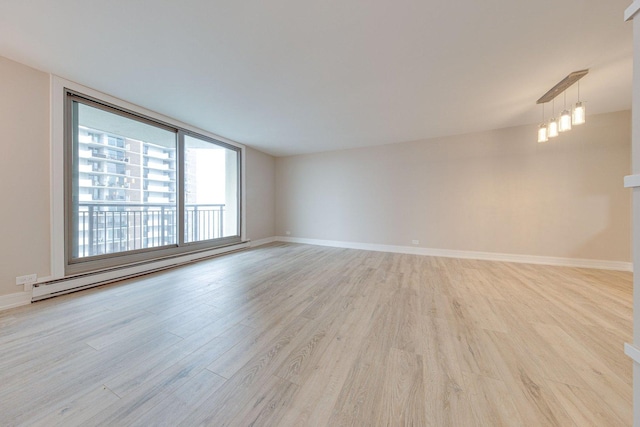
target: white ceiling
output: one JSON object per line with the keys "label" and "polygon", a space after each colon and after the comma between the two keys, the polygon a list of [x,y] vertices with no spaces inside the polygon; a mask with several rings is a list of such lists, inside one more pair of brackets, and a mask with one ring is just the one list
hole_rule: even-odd
{"label": "white ceiling", "polygon": [[[591,73],[581,80],[581,97],[588,101],[588,114],[622,110],[631,108],[632,24],[623,22],[623,12],[632,0],[502,0],[322,1],[114,0],[97,2],[82,0],[1,0],[0,5],[0,55],[64,77],[274,155],[296,154],[406,141],[536,123],[543,113],[535,101],[568,73],[589,67]],[[575,101],[575,87],[568,89],[568,101]]]}

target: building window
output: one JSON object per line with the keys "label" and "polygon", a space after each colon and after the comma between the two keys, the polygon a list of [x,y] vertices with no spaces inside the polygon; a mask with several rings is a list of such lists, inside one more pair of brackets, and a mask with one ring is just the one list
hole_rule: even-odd
{"label": "building window", "polygon": [[65,198],[66,274],[82,273],[241,242],[241,148],[196,133],[147,118],[71,91],[66,91],[66,119]]}

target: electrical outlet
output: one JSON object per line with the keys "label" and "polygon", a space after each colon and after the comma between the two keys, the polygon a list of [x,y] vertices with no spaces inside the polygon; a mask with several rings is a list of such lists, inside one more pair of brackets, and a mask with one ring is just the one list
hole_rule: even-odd
{"label": "electrical outlet", "polygon": [[285,233],[287,235],[291,235],[291,233],[288,229]]}
{"label": "electrical outlet", "polygon": [[418,245],[419,244],[419,240],[412,240],[412,244],[414,245]]}
{"label": "electrical outlet", "polygon": [[37,280],[37,274],[32,274],[28,275],[20,276],[16,277],[16,285],[21,285],[32,284],[36,282]]}

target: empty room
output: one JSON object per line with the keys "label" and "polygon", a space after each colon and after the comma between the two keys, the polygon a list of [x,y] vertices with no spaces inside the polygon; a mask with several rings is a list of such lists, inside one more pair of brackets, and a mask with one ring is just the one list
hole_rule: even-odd
{"label": "empty room", "polygon": [[640,268],[640,73],[633,60],[640,57],[640,0],[539,2],[488,1],[230,2],[191,0],[184,2],[121,1],[105,2],[4,0],[0,6],[0,123],[2,131],[0,237],[0,426],[640,426],[640,314],[640,292],[634,293],[634,268]]}

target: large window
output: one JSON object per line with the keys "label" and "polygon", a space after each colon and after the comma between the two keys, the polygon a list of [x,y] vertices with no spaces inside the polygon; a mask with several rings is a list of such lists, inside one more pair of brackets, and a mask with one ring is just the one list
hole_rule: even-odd
{"label": "large window", "polygon": [[143,117],[71,91],[66,92],[65,220],[67,274],[80,273],[139,262],[180,253],[211,248],[239,242],[241,234],[240,148],[196,133]]}

